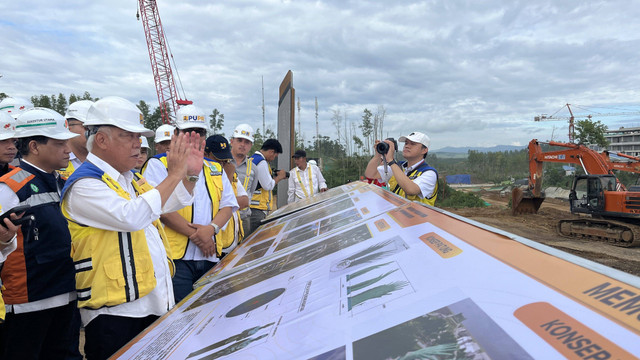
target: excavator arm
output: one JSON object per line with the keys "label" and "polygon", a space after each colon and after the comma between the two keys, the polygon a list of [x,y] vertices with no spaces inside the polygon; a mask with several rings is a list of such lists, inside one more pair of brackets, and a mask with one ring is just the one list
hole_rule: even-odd
{"label": "excavator arm", "polygon": [[537,139],[532,139],[528,145],[529,159],[529,185],[526,191],[516,187],[512,192],[512,210],[514,214],[527,213],[536,213],[544,200],[544,195],[542,191],[543,166],[545,162],[563,163],[580,165],[586,174],[613,174],[612,168],[613,164],[607,156],[585,146],[571,143],[564,143],[551,141],[546,143],[552,146],[562,147],[565,149],[543,152],[541,144]]}

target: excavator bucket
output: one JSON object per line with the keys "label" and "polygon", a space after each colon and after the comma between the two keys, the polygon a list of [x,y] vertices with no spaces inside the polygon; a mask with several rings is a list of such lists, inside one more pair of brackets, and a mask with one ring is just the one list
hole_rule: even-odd
{"label": "excavator bucket", "polygon": [[516,187],[512,191],[512,199],[511,203],[512,207],[512,212],[514,215],[521,214],[530,214],[537,213],[541,205],[545,198],[544,194],[539,197],[533,196],[530,191],[524,191],[520,188]]}

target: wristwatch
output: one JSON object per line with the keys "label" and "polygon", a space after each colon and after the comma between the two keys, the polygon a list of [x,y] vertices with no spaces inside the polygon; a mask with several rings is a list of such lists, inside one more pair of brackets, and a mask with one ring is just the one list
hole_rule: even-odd
{"label": "wristwatch", "polygon": [[216,224],[213,222],[210,223],[210,224],[214,229],[214,235],[217,235],[219,233],[220,229],[220,227]]}
{"label": "wristwatch", "polygon": [[199,180],[199,176],[197,175],[187,175],[186,177],[189,182],[197,182]]}
{"label": "wristwatch", "polygon": [[391,161],[386,164],[389,166],[396,164],[398,163],[394,160]]}

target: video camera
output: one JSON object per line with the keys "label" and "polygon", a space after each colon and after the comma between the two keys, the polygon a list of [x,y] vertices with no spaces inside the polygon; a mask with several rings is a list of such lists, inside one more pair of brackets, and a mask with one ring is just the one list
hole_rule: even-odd
{"label": "video camera", "polygon": [[[378,153],[383,155],[388,153],[389,149],[389,145],[386,142],[382,141],[376,145],[376,150]],[[398,146],[397,141],[393,138],[386,138],[388,139],[385,139],[390,141],[394,144],[394,148],[397,153],[398,150]]]}
{"label": "video camera", "polygon": [[[272,172],[272,178],[275,178],[276,177],[279,170],[277,169],[273,169]],[[290,176],[290,173],[287,171],[285,171],[286,177],[287,178],[291,177]]]}

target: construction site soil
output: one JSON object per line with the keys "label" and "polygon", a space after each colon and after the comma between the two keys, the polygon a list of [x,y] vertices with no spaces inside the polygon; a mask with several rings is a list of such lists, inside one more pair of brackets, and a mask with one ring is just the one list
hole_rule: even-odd
{"label": "construction site soil", "polygon": [[604,242],[582,239],[573,239],[562,237],[556,233],[556,225],[559,219],[571,218],[577,216],[570,213],[568,201],[563,200],[546,198],[537,214],[512,215],[511,210],[508,206],[510,197],[502,197],[496,192],[484,191],[478,194],[491,206],[480,208],[445,208],[443,209],[473,220],[552,247],[640,277],[640,247],[632,248],[618,247]]}

